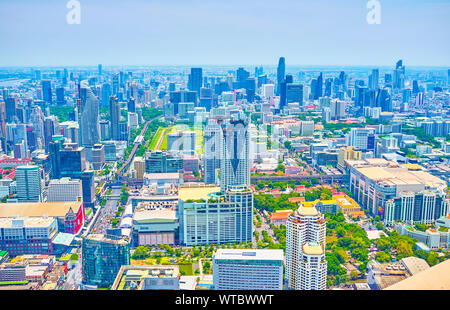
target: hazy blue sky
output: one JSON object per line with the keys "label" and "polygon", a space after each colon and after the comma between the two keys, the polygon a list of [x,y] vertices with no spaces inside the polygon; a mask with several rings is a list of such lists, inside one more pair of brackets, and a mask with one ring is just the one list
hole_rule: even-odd
{"label": "hazy blue sky", "polygon": [[69,25],[66,21],[68,0],[0,0],[0,66],[31,66],[92,65],[99,63],[111,65],[195,65],[276,64],[279,56],[285,56],[287,65],[384,65],[393,66],[396,60],[403,59],[406,65],[450,65],[450,0],[381,0],[381,25],[370,25],[366,23],[367,0],[160,0],[81,0],[81,25]]}

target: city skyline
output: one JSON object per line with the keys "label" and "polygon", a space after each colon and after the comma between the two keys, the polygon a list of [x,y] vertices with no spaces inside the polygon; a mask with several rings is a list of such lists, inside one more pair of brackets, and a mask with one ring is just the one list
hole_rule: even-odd
{"label": "city skyline", "polygon": [[[278,59],[272,55],[284,56],[288,60],[286,65],[329,65],[388,66],[398,59],[405,59],[409,66],[448,66],[450,62],[450,42],[443,40],[450,25],[446,13],[450,7],[450,2],[446,0],[420,1],[381,1],[381,24],[369,25],[365,19],[369,11],[366,7],[366,1],[349,0],[344,3],[325,0],[315,3],[287,0],[274,3],[249,0],[244,3],[196,0],[191,2],[173,1],[167,3],[160,1],[144,2],[140,0],[128,1],[126,5],[116,1],[81,1],[81,24],[71,25],[67,23],[66,16],[70,10],[66,8],[66,1],[47,0],[36,3],[26,0],[19,4],[12,1],[3,1],[0,5],[0,40],[7,48],[0,52],[0,66],[73,66],[102,64],[109,65],[233,65],[239,63],[247,63],[251,65],[275,64]],[[28,30],[39,28],[39,36]],[[404,4],[408,4],[408,10],[404,10]]]}

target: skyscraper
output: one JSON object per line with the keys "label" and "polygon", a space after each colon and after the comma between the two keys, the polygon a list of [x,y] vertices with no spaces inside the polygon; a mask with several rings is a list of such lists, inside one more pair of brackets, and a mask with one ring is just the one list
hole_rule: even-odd
{"label": "skyscraper", "polygon": [[403,61],[401,60],[399,60],[396,64],[394,71],[394,75],[393,88],[396,89],[402,89],[404,86],[405,72],[405,68],[403,65]]}
{"label": "skyscraper", "polygon": [[46,102],[51,104],[52,102],[52,96],[51,81],[49,80],[42,80],[41,83],[43,95],[43,100]]}
{"label": "skyscraper", "polygon": [[64,87],[59,87],[57,88],[56,89],[56,99],[57,105],[65,105],[66,101],[65,100],[65,92]]}
{"label": "skyscraper", "polygon": [[191,72],[188,79],[188,89],[192,91],[196,91],[198,95],[200,92],[200,88],[202,87],[203,83],[203,81],[202,68],[191,68]]}
{"label": "skyscraper", "polygon": [[28,166],[18,166],[16,170],[17,193],[19,202],[42,202],[41,174],[39,166],[30,165]]}
{"label": "skyscraper", "polygon": [[289,218],[286,224],[286,285],[288,289],[297,290],[322,290],[326,289],[327,270],[327,262],[325,259],[325,247],[326,223],[322,214],[312,205],[301,205]]}
{"label": "skyscraper", "polygon": [[222,130],[220,124],[220,119],[211,117],[212,118],[208,118],[204,132],[204,172],[205,176],[204,179],[206,184],[218,184],[218,179],[220,167],[220,147],[222,136]]}
{"label": "skyscraper", "polygon": [[323,75],[321,72],[318,78],[317,77],[316,89],[314,93],[314,99],[316,100],[322,97],[323,91]]}
{"label": "skyscraper", "polygon": [[82,280],[83,284],[97,285],[99,287],[108,287],[112,285],[122,265],[130,265],[130,246],[129,241],[125,238],[110,235],[90,234],[82,240]]}
{"label": "skyscraper", "polygon": [[99,113],[99,106],[97,97],[93,93],[87,81],[82,81],[80,85],[80,103],[78,107],[80,132],[80,144],[86,147],[86,149],[91,148],[96,144],[100,143]]}
{"label": "skyscraper", "polygon": [[378,88],[379,78],[379,69],[374,69],[373,68],[372,73],[369,77],[369,82],[368,84],[371,89],[376,90]]}
{"label": "skyscraper", "polygon": [[10,123],[15,121],[16,115],[16,111],[18,106],[18,102],[17,98],[13,97],[9,97],[6,99],[5,106],[6,118],[6,122]]}
{"label": "skyscraper", "polygon": [[220,182],[221,189],[224,194],[228,190],[230,186],[241,186],[250,187],[250,171],[249,146],[248,123],[242,120],[231,120],[226,122],[221,123],[222,130],[221,155]]}
{"label": "skyscraper", "polygon": [[110,111],[111,127],[110,125],[111,131],[111,136],[112,140],[120,140],[120,131],[119,127],[120,119],[120,104],[115,96],[111,96],[109,100],[110,100]]}
{"label": "skyscraper", "polygon": [[276,95],[280,95],[281,88],[281,84],[285,79],[286,70],[285,59],[284,57],[280,57],[278,64],[277,71],[277,82]]}
{"label": "skyscraper", "polygon": [[101,106],[104,107],[108,107],[110,98],[112,94],[111,89],[111,84],[107,83],[103,83],[105,84],[102,84],[101,93]]}
{"label": "skyscraper", "polygon": [[219,290],[283,290],[283,250],[263,249],[254,250],[246,249],[218,249],[213,257],[213,277],[214,289]]}

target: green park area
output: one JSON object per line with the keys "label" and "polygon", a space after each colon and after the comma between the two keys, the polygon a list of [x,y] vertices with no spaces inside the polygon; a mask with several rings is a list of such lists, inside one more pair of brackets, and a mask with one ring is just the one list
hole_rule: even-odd
{"label": "green park area", "polygon": [[196,151],[202,153],[203,151],[203,132],[202,128],[196,128],[193,126],[189,126],[182,124],[177,125],[172,125],[165,127],[159,127],[150,144],[148,148],[150,150],[167,150],[167,135],[171,133],[193,131],[196,133]]}

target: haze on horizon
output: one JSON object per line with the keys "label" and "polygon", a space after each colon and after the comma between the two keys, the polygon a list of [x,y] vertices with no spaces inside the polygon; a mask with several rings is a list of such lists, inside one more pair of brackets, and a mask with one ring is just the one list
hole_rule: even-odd
{"label": "haze on horizon", "polygon": [[344,1],[318,0],[312,2],[304,0],[223,0],[126,0],[81,0],[81,25],[68,25],[65,18],[69,11],[66,0],[23,0],[19,2],[12,0],[1,0],[0,7],[0,66],[83,66],[101,63],[105,66],[170,65],[231,65],[242,64],[255,65],[276,64],[280,56],[286,57],[287,65],[311,66],[315,65],[350,66],[393,66],[398,59],[403,59],[406,66],[450,66],[450,43],[448,39],[450,0],[381,0],[381,25],[370,25],[366,23],[367,0],[348,0]]}

